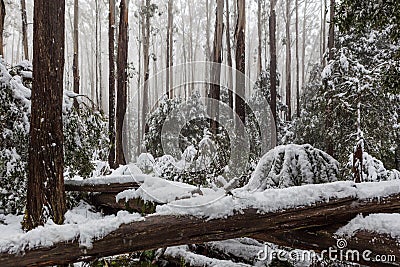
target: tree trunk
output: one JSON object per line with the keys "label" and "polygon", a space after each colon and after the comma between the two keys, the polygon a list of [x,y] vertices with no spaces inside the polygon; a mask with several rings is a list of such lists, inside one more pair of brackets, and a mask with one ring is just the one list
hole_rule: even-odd
{"label": "tree trunk", "polygon": [[[80,88],[79,63],[79,31],[78,27],[79,27],[78,21],[79,15],[79,2],[78,0],[74,0],[74,7],[73,38],[73,69],[73,89],[76,94],[80,94]],[[74,101],[74,105],[77,109],[78,107],[78,103],[76,99]]]}
{"label": "tree trunk", "polygon": [[65,28],[65,0],[56,1],[34,0],[34,35],[33,74],[31,118],[28,169],[27,204],[24,225],[25,229],[32,229],[45,223],[48,218],[59,224],[63,223],[66,206],[63,171],[63,145],[64,141],[62,115],[63,91]]}
{"label": "tree trunk", "polygon": [[115,55],[114,46],[115,46],[114,42],[115,32],[114,33],[115,25],[115,0],[109,0],[109,38],[108,42],[109,48],[109,129],[110,149],[108,158],[108,162],[111,167],[115,167]]}
{"label": "tree trunk", "polygon": [[99,14],[99,5],[98,0],[95,0],[95,67],[95,84],[96,102],[98,107],[102,106],[101,105],[100,101],[99,82],[99,71],[98,67],[99,63],[99,43],[98,34]]}
{"label": "tree trunk", "polygon": [[117,66],[117,100],[116,123],[116,159],[115,166],[126,164],[123,147],[123,140],[124,120],[126,112],[127,106],[127,68],[128,46],[128,8],[126,0],[121,0],[120,5],[120,13],[119,34],[118,43]]}
{"label": "tree trunk", "polygon": [[210,88],[210,97],[215,100],[211,102],[211,129],[214,134],[217,134],[218,130],[219,120],[219,112],[220,90],[220,78],[221,74],[222,52],[223,26],[223,18],[224,4],[224,0],[216,0],[217,6],[216,12],[215,27],[213,47],[213,55],[212,59],[214,63],[212,67],[211,75],[212,81]]}
{"label": "tree trunk", "polygon": [[149,86],[148,82],[149,76],[149,57],[150,35],[150,15],[151,17],[150,11],[151,13],[150,6],[150,0],[146,0],[145,10],[145,20],[143,30],[143,51],[144,73],[144,83],[143,88],[142,123],[142,134],[145,134],[146,130],[146,118],[149,108],[149,102],[148,104],[149,98]]}
{"label": "tree trunk", "polygon": [[295,26],[296,38],[296,45],[295,49],[296,57],[296,115],[298,119],[300,116],[300,75],[299,56],[299,23],[298,0],[296,0],[295,4],[296,18]]}
{"label": "tree trunk", "polygon": [[329,54],[328,61],[332,60],[334,55],[334,26],[335,8],[335,0],[331,0],[330,3],[330,14],[329,31],[328,46]]}
{"label": "tree trunk", "polygon": [[323,16],[321,25],[322,35],[321,50],[322,48],[322,64],[324,68],[326,62],[325,58],[326,44],[326,22],[327,22],[326,18],[327,10],[326,11],[327,4],[327,0],[323,0]]}
{"label": "tree trunk", "polygon": [[291,114],[292,116],[291,107],[291,46],[290,25],[291,18],[290,5],[290,0],[286,0],[286,101],[287,109],[286,120],[289,121],[291,120]]}
{"label": "tree trunk", "polygon": [[231,46],[230,27],[230,19],[229,4],[229,0],[226,0],[226,35],[227,55],[227,62],[229,67],[228,74],[228,96],[229,106],[233,111],[233,89],[234,91],[233,84],[233,76],[232,65],[233,67],[232,60],[232,50]]}
{"label": "tree trunk", "polygon": [[236,84],[235,105],[235,109],[236,113],[240,119],[243,124],[245,123],[245,105],[246,107],[245,98],[245,64],[245,31],[246,23],[245,4],[245,0],[237,0],[237,6],[238,14],[235,33],[235,42],[236,52],[235,56],[236,62],[236,69],[243,74],[241,75],[236,75]]}
{"label": "tree trunk", "polygon": [[[277,73],[277,69],[276,46],[276,11],[275,13],[276,0],[271,0],[270,3],[269,29],[270,49],[270,70],[271,96],[270,107],[272,111],[273,118],[275,127],[276,129],[277,117],[276,101],[277,93],[277,79],[276,81]],[[275,140],[271,140],[271,144],[276,144],[276,138],[272,135]]]}
{"label": "tree trunk", "polygon": [[0,55],[2,55],[4,59],[4,45],[3,41],[4,41],[3,35],[4,31],[4,27],[6,12],[4,1],[5,0],[0,0]]}
{"label": "tree trunk", "polygon": [[166,65],[167,69],[166,80],[166,94],[169,99],[169,97],[173,98],[172,85],[172,68],[171,70],[173,63],[173,0],[168,0],[168,17],[167,38],[167,56]]}
{"label": "tree trunk", "polygon": [[[326,112],[325,110],[326,119],[325,123],[326,129],[326,141],[325,139],[326,147],[326,152],[330,155],[334,157],[334,147],[332,137],[329,133],[331,132],[331,129],[333,125],[332,112],[332,108],[330,103],[330,99],[326,99],[327,103]],[[331,0],[330,5],[330,22],[329,33],[328,48],[329,54],[328,61],[332,60],[333,58],[334,36],[334,9],[335,1]],[[327,90],[328,85],[326,80],[324,84],[324,85]],[[326,97],[329,98],[328,94]]]}
{"label": "tree trunk", "polygon": [[306,81],[305,80],[306,71],[305,62],[305,57],[306,39],[306,18],[307,4],[308,0],[305,0],[304,3],[303,23],[302,28],[303,28],[302,37],[302,76],[302,88],[306,87],[305,86]]}
{"label": "tree trunk", "polygon": [[257,17],[257,21],[258,39],[258,57],[257,64],[258,62],[257,69],[257,75],[259,75],[261,73],[262,69],[262,24],[261,15],[262,11],[261,0],[258,0],[257,2],[258,4]]}
{"label": "tree trunk", "polygon": [[29,60],[28,40],[27,35],[27,21],[26,6],[26,2],[25,0],[21,0],[21,7],[22,25],[22,32],[23,38],[22,43],[23,41],[24,55],[24,59]]}

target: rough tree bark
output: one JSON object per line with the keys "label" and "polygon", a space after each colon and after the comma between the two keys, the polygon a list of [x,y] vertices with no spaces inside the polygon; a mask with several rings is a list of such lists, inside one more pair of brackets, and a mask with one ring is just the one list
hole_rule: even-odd
{"label": "rough tree bark", "polygon": [[296,41],[295,45],[296,61],[296,115],[298,119],[300,116],[300,75],[299,56],[299,17],[298,4],[299,6],[298,0],[296,0],[295,4],[296,20],[295,25]]}
{"label": "rough tree bark", "polygon": [[26,6],[26,2],[25,0],[21,0],[21,7],[22,25],[22,33],[23,37],[22,38],[24,53],[24,58],[25,60],[29,60],[28,40],[27,33],[27,21]]}
{"label": "rough tree bark", "polygon": [[328,45],[329,55],[328,59],[329,61],[333,59],[334,53],[334,26],[335,8],[335,0],[331,0],[330,3],[330,13],[329,30]]}
{"label": "rough tree bark", "polygon": [[234,91],[233,84],[233,76],[232,65],[233,67],[232,60],[232,50],[231,46],[230,27],[230,19],[229,4],[229,0],[226,0],[226,4],[225,2],[226,8],[226,36],[227,56],[227,63],[229,68],[228,73],[228,98],[229,106],[233,111],[233,89]]}
{"label": "rough tree bark", "polygon": [[109,47],[109,129],[110,149],[108,157],[108,162],[111,167],[115,167],[115,53],[114,49],[115,43],[114,44],[115,33],[114,28],[115,30],[115,0],[109,0],[109,37],[108,43]]}
{"label": "rough tree bark", "polygon": [[120,5],[120,14],[119,33],[118,42],[117,65],[117,99],[116,122],[116,149],[115,166],[126,164],[123,147],[123,127],[127,106],[127,84],[128,80],[127,73],[128,42],[128,8],[126,0],[121,0]]}
{"label": "rough tree bark", "polygon": [[[290,233],[300,232],[299,240],[307,240],[302,234],[308,229],[330,229],[342,226],[359,214],[382,213],[388,213],[397,212],[400,207],[400,194],[369,200],[362,200],[355,198],[343,198],[315,204],[308,206],[289,209],[266,213],[260,213],[252,209],[248,209],[223,219],[206,220],[188,216],[149,216],[143,221],[123,225],[113,232],[101,239],[94,241],[92,249],[84,249],[79,247],[79,239],[69,242],[56,244],[49,248],[37,248],[25,251],[25,254],[10,254],[6,253],[0,254],[0,265],[4,266],[11,265],[15,266],[61,264],[82,260],[83,258],[88,259],[157,248],[185,244],[202,243],[210,241],[223,240],[245,236],[262,238],[264,241],[277,243],[276,236],[281,240],[280,244],[289,247],[293,246],[293,241],[290,237]],[[390,238],[390,247],[386,243],[376,242],[380,236],[372,234],[369,238],[365,239],[358,243],[350,243],[349,249],[355,249],[370,246],[370,250],[387,255],[394,254],[400,257],[400,247],[395,238]],[[316,244],[313,250],[326,249],[325,244],[329,247],[335,245],[335,241],[331,244],[332,236],[325,237],[314,236],[315,241],[309,245]],[[290,242],[284,242],[286,234]],[[160,233],[163,233],[163,238],[160,238]]]}
{"label": "rough tree bark", "polygon": [[217,5],[216,12],[215,29],[214,36],[213,49],[213,53],[212,60],[214,64],[212,65],[211,76],[212,82],[210,86],[210,97],[216,101],[211,102],[211,129],[214,134],[217,134],[218,130],[219,120],[219,112],[220,90],[220,82],[221,68],[220,64],[222,63],[222,50],[223,28],[223,20],[224,0],[216,0]]}
{"label": "rough tree bark", "polygon": [[4,59],[4,46],[3,39],[4,27],[6,12],[5,7],[4,0],[1,0],[0,3],[0,55],[2,55]]}
{"label": "rough tree bark", "polygon": [[289,121],[291,120],[292,111],[291,104],[291,44],[290,27],[291,17],[290,4],[290,0],[286,0],[286,21],[285,25],[286,29],[286,103],[287,107],[286,120]]}
{"label": "rough tree bark", "polygon": [[149,108],[149,85],[148,81],[149,77],[149,62],[150,56],[149,58],[150,36],[150,25],[151,9],[151,5],[150,0],[146,0],[146,4],[143,7],[145,13],[143,18],[145,19],[142,34],[143,32],[143,56],[144,68],[143,66],[144,72],[144,78],[142,102],[142,134],[145,134],[146,130],[146,118]]}
{"label": "rough tree bark", "polygon": [[49,217],[57,224],[63,223],[66,207],[63,171],[63,145],[64,141],[62,116],[63,88],[65,29],[65,0],[55,1],[35,0],[34,4],[33,71],[32,103],[30,125],[30,136],[28,170],[27,203],[23,226],[28,230],[44,224]]}
{"label": "rough tree bark", "polygon": [[[79,25],[78,21],[79,17],[79,2],[78,0],[74,0],[74,9],[73,30],[73,89],[76,94],[80,94],[80,88],[79,63]],[[74,105],[77,109],[78,103],[76,99],[74,101]]]}
{"label": "rough tree bark", "polygon": [[[276,89],[277,83],[276,76],[277,78],[277,68],[276,45],[276,13],[275,8],[276,4],[276,0],[271,0],[270,3],[269,29],[270,53],[270,71],[271,95],[270,108],[271,108],[274,121],[275,129],[276,127],[277,114],[276,111],[276,101],[277,93]],[[274,145],[276,142],[276,140],[271,140]]]}
{"label": "rough tree bark", "polygon": [[257,75],[259,75],[261,73],[262,69],[262,21],[261,17],[262,11],[261,0],[258,0],[257,3],[258,3],[257,16],[257,21],[258,39],[258,51],[257,70]]}
{"label": "rough tree bark", "polygon": [[[325,122],[326,136],[325,140],[326,152],[330,155],[334,157],[334,147],[332,137],[330,133],[333,125],[332,112],[332,108],[330,102],[329,95],[326,95],[327,100],[326,98],[327,103],[325,113],[326,118]],[[335,2],[336,1],[332,0],[330,2],[330,22],[329,31],[328,50],[329,54],[328,55],[328,61],[332,60],[334,55],[333,51],[334,45],[334,8]],[[328,85],[326,80],[324,83],[324,87],[327,89]]]}
{"label": "rough tree bark", "polygon": [[243,124],[245,123],[245,105],[246,107],[245,98],[245,62],[245,29],[246,25],[245,0],[237,0],[237,5],[238,15],[236,24],[235,35],[235,43],[236,51],[235,55],[236,63],[236,70],[242,73],[242,75],[236,75],[236,83],[235,106],[235,110],[238,116]]}
{"label": "rough tree bark", "polygon": [[173,98],[172,85],[172,68],[171,70],[173,63],[173,0],[168,0],[168,16],[167,37],[167,48],[166,65],[167,69],[166,80],[166,94],[169,99],[169,97]]}

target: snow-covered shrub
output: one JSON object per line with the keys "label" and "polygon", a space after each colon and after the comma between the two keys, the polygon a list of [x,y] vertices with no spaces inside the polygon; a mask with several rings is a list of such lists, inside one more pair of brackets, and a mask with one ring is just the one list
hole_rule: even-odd
{"label": "snow-covered shrub", "polygon": [[165,178],[169,178],[173,176],[173,175],[176,171],[176,162],[175,158],[170,155],[164,155],[160,157],[155,159],[154,170],[155,174],[161,177]]}
{"label": "snow-covered shrub", "polygon": [[[390,180],[396,179],[400,179],[400,172],[394,169],[392,170],[387,170],[384,165],[383,162],[377,159],[366,152],[363,152],[362,167],[362,181],[367,182],[374,182]],[[350,177],[352,176],[353,158],[353,154],[349,154],[349,160],[346,166],[346,174]]]}
{"label": "snow-covered shrub", "polygon": [[[23,62],[9,71],[1,60],[0,65],[0,208],[3,213],[22,213],[25,205],[27,170],[31,100],[30,80],[32,68],[28,61]],[[65,167],[66,175],[80,174],[85,177],[89,176],[94,169],[93,160],[102,159],[108,146],[106,122],[104,116],[99,112],[94,111],[82,103],[77,111],[73,106],[73,100],[76,96],[72,92],[64,91],[63,115],[65,142],[64,152],[65,156]]]}
{"label": "snow-covered shrub", "polygon": [[154,168],[155,161],[153,156],[149,153],[143,153],[141,154],[140,154],[137,160],[137,165],[142,172],[146,174],[153,172]]}
{"label": "snow-covered shrub", "polygon": [[303,145],[290,144],[286,145],[278,146],[265,154],[261,159],[249,182],[245,187],[250,190],[263,190],[269,188],[281,188],[293,186],[298,186],[306,184],[313,184],[330,182],[338,180],[339,174],[339,163],[333,158],[326,153],[307,144]]}

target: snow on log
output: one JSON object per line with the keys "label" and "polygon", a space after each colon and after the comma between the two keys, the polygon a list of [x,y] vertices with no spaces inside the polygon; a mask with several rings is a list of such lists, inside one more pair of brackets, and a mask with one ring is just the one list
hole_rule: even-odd
{"label": "snow on log", "polygon": [[[328,197],[323,201],[309,196],[309,201],[297,201],[298,206],[294,206],[290,203],[285,205],[279,202],[285,199],[289,201],[297,196],[304,186],[289,190],[285,189],[265,190],[265,195],[272,194],[275,199],[278,193],[277,204],[270,198],[268,205],[273,205],[276,209],[269,208],[261,209],[263,203],[254,203],[253,207],[246,202],[232,214],[228,210],[228,215],[219,213],[213,220],[210,216],[206,217],[188,208],[188,214],[183,214],[182,210],[170,210],[172,215],[167,215],[166,209],[161,209],[165,215],[157,214],[147,216],[144,221],[135,222],[124,224],[114,231],[102,238],[94,240],[91,247],[80,246],[78,238],[65,242],[57,243],[47,247],[38,247],[30,248],[11,254],[4,250],[0,255],[0,266],[21,266],[38,265],[36,266],[63,264],[131,252],[178,245],[223,240],[240,237],[253,236],[263,233],[289,233],[300,229],[304,231],[308,228],[322,228],[340,224],[344,225],[350,221],[359,214],[383,213],[397,213],[400,209],[400,188],[398,184],[390,183],[390,191],[386,186],[382,192],[382,183],[359,184],[360,188],[354,192],[350,190],[354,186],[348,183],[343,189],[349,189],[352,193],[347,196],[342,191],[341,198]],[[371,239],[360,239],[356,245],[360,247],[367,247],[371,250],[383,251],[387,248],[387,244],[376,241],[372,247],[369,242],[374,238],[370,235]],[[320,186],[325,188],[328,193],[330,185],[313,185],[316,189]],[[388,237],[392,245],[399,240]],[[285,245],[290,247],[293,243],[288,241]],[[232,195],[224,198],[234,198]],[[221,199],[222,203],[229,203]],[[238,203],[232,203],[239,207]],[[266,240],[274,243],[274,240]],[[170,204],[157,207],[164,207]],[[337,186],[336,182],[333,186]],[[16,240],[12,242],[20,242]]]}

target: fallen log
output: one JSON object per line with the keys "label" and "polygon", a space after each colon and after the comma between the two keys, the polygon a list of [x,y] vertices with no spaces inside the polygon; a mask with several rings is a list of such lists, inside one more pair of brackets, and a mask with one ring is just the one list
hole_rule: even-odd
{"label": "fallen log", "polygon": [[97,192],[118,193],[128,189],[136,189],[141,185],[130,176],[127,177],[122,177],[125,179],[120,179],[120,181],[114,181],[117,180],[113,178],[101,179],[74,180],[65,180],[65,191],[86,192]]}
{"label": "fallen log", "polygon": [[[90,258],[97,258],[131,252],[184,244],[197,244],[211,241],[215,241],[247,236],[252,237],[259,233],[279,233],[318,227],[325,227],[339,223],[346,223],[360,213],[366,214],[373,213],[392,213],[400,211],[400,193],[395,195],[367,200],[348,197],[314,204],[309,206],[289,209],[262,214],[253,209],[248,209],[227,218],[210,220],[203,219],[190,216],[154,215],[147,216],[145,221],[126,224],[99,240],[94,241],[92,248],[80,248],[77,240],[69,242],[58,243],[50,247],[27,250],[22,254],[12,254],[4,253],[0,254],[0,266],[39,266],[63,264],[84,260]],[[374,251],[379,246],[383,248],[385,244],[377,243],[370,249]],[[359,244],[370,246],[361,240]],[[285,245],[290,247],[292,243]]]}

